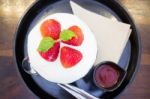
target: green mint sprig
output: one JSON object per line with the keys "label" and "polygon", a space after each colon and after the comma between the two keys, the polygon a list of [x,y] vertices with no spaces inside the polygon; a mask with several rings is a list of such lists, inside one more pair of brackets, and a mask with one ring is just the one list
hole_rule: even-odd
{"label": "green mint sprig", "polygon": [[40,52],[45,52],[49,50],[51,48],[52,48],[55,42],[51,37],[44,37],[41,41],[39,45],[37,50]]}
{"label": "green mint sprig", "polygon": [[73,38],[74,37],[76,37],[76,35],[73,31],[69,30],[63,30],[60,34],[60,40],[65,41],[67,41]]}

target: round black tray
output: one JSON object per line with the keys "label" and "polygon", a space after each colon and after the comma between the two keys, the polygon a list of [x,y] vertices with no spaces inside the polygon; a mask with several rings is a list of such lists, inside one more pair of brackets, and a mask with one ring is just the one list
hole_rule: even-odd
{"label": "round black tray", "polygon": [[[58,12],[68,13],[72,13],[71,6],[70,8],[69,0],[63,0],[59,1],[55,0],[38,0],[30,7],[21,20],[17,29],[16,35],[15,35],[14,56],[16,64],[17,67],[20,74],[28,88],[36,95],[41,98],[53,98],[70,99],[75,98],[67,92],[62,89],[54,83],[48,81],[39,76],[30,75],[24,72],[21,65],[22,64],[22,60],[27,56],[26,43],[26,39],[30,30],[39,20],[48,15]],[[92,76],[93,70],[92,70],[83,78],[71,84],[85,90],[91,94],[100,98],[108,99],[113,98],[119,95],[133,79],[138,68],[140,59],[141,51],[139,35],[136,28],[134,23],[129,15],[125,10],[117,1],[113,0],[95,0],[97,1],[89,0],[75,0],[78,4],[87,9],[96,13],[104,16],[110,18],[114,18],[125,23],[127,23],[131,25],[132,32],[120,60],[118,64],[127,71],[126,77],[125,78],[121,85],[115,90],[111,92],[104,92],[96,87],[93,82],[92,80]]]}

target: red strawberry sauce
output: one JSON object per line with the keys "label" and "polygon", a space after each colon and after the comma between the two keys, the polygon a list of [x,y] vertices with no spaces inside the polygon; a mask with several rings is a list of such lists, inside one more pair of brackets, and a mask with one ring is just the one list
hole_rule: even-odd
{"label": "red strawberry sauce", "polygon": [[109,88],[114,86],[117,82],[119,78],[119,72],[114,68],[109,65],[105,64],[104,64],[99,67],[97,69],[95,73],[95,78],[97,85],[102,87],[105,88]]}

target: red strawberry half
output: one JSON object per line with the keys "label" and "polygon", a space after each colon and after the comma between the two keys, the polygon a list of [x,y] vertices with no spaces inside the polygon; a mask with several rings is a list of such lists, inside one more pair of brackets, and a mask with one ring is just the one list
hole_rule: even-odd
{"label": "red strawberry half", "polygon": [[59,39],[60,32],[61,30],[61,26],[59,22],[53,19],[49,19],[45,21],[44,21],[41,26],[40,29],[41,32],[43,37],[47,37],[50,36],[51,37],[55,40]]}
{"label": "red strawberry half", "polygon": [[46,52],[39,52],[42,57],[46,60],[52,62],[56,60],[58,56],[59,52],[60,44],[59,42],[56,42],[52,48],[51,48]]}
{"label": "red strawberry half", "polygon": [[68,29],[74,32],[76,36],[77,37],[72,37],[71,39],[67,41],[63,41],[64,43],[75,46],[80,46],[82,43],[84,39],[84,37],[82,31],[79,27],[74,25],[75,26],[72,26]]}
{"label": "red strawberry half", "polygon": [[83,57],[81,52],[72,48],[68,47],[64,46],[66,47],[62,47],[61,50],[60,59],[62,64],[65,68],[69,68],[74,66],[78,63],[79,63],[82,58]]}

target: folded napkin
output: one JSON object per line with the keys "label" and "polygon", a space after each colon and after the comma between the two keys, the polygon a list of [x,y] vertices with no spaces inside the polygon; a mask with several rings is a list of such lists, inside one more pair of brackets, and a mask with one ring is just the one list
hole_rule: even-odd
{"label": "folded napkin", "polygon": [[89,27],[95,36],[95,37],[97,40],[98,50],[96,63],[102,62],[105,61],[112,61],[116,63],[118,63],[122,53],[128,40],[131,33],[130,25],[125,23],[120,22],[112,20],[112,19],[107,18],[95,13],[83,8],[74,2],[72,1],[70,1],[70,4],[72,8],[73,13],[85,22]]}

